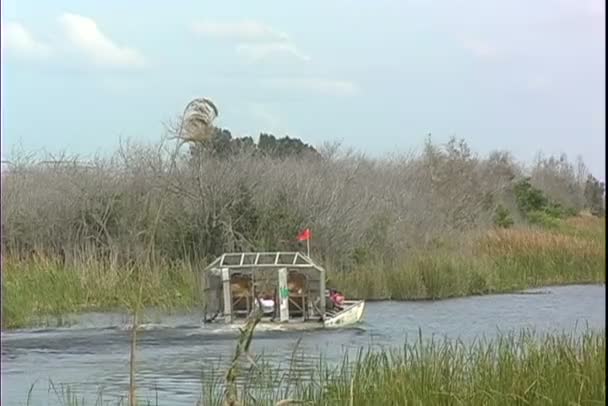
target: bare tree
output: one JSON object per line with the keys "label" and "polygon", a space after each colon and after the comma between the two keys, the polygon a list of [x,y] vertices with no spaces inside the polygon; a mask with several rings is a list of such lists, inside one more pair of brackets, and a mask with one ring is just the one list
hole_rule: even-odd
{"label": "bare tree", "polygon": [[63,251],[68,259],[88,252],[107,260],[123,262],[154,257],[170,259],[201,259],[229,250],[300,248],[295,238],[299,229],[310,226],[313,230],[313,253],[347,269],[363,255],[375,255],[389,260],[408,250],[433,245],[440,238],[486,227],[491,224],[494,211],[499,204],[515,211],[512,183],[523,175],[531,174],[534,184],[562,204],[579,208],[584,202],[585,167],[580,159],[574,167],[566,158],[539,158],[531,169],[515,161],[506,151],[495,152],[486,157],[475,155],[463,140],[452,139],[444,145],[432,144],[429,139],[423,150],[374,159],[335,144],[321,148],[320,157],[286,157],[280,159],[246,150],[236,151],[227,156],[219,156],[203,148],[194,153],[181,153],[177,147],[186,143],[197,146],[207,142],[218,108],[207,99],[196,99],[187,106],[179,123],[169,127],[169,136],[157,145],[123,143],[111,157],[94,159],[85,166],[69,156],[51,156],[13,155],[3,178],[2,209],[3,249],[8,255],[23,256],[36,249],[54,256]]}

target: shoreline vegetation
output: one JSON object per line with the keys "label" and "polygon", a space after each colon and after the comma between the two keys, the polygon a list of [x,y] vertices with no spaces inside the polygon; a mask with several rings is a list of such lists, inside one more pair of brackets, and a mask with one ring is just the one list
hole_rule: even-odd
{"label": "shoreline vegetation", "polygon": [[[248,362],[237,362],[239,354],[246,355],[248,334],[243,334],[235,358],[225,380],[213,378],[205,380],[205,376],[215,376],[214,370],[206,370],[201,379],[201,392],[191,394],[199,405],[287,405],[304,404],[327,405],[365,405],[428,404],[463,405],[541,404],[567,404],[588,405],[605,403],[606,343],[605,330],[586,330],[577,334],[565,333],[538,334],[526,329],[510,333],[503,333],[492,339],[481,339],[469,344],[453,339],[423,339],[421,333],[418,338],[401,346],[376,350],[362,348],[350,359],[346,354],[341,361],[330,363],[321,358],[316,368],[306,369],[292,365],[299,358],[296,349],[287,365],[271,365],[260,356]],[[75,387],[54,385],[51,381],[49,396],[55,396],[60,403],[69,406],[83,406],[88,404]],[[158,393],[146,396],[142,393],[131,392],[129,398],[159,406]],[[111,402],[112,396],[105,395],[103,399],[105,403]],[[123,398],[118,404],[125,404],[127,399]]]}
{"label": "shoreline vegetation", "polygon": [[[361,264],[348,271],[336,270],[328,266],[328,281],[351,298],[374,300],[434,300],[466,296],[514,292],[544,286],[572,284],[605,284],[605,219],[579,215],[560,221],[560,228],[549,230],[526,226],[505,229],[497,228],[469,235],[466,250],[443,247],[432,250],[420,251],[403,260],[387,263],[376,261]],[[89,258],[67,265],[55,260],[39,257],[23,260],[5,257],[3,263],[2,324],[4,330],[35,325],[37,321],[74,313],[131,308],[140,293],[142,306],[170,311],[199,309],[201,301],[200,270],[204,268],[204,263],[160,261],[156,262],[132,263],[128,267]]]}
{"label": "shoreline vegetation", "polygon": [[[482,235],[478,253],[467,255],[439,251],[421,252],[395,266],[385,266],[371,263],[347,272],[328,271],[329,282],[352,298],[374,301],[393,300],[399,301],[432,300],[500,293],[511,293],[539,287],[574,284],[605,284],[605,234],[599,233],[602,226],[601,219],[573,217],[568,223],[598,227],[598,235],[584,238],[569,236],[560,232],[529,229],[494,230]],[[142,306],[169,311],[179,311],[201,309],[200,272],[204,264],[194,265],[190,263],[133,265],[130,269],[92,261],[67,267],[43,258],[22,261],[6,258],[3,265],[3,325],[5,329],[31,326],[34,320],[52,319],[64,315],[89,311],[126,310],[135,302],[138,286],[142,285]]]}
{"label": "shoreline vegetation", "polygon": [[[348,271],[327,270],[329,283],[344,292],[348,297],[372,300],[434,300],[466,296],[515,292],[527,289],[552,285],[605,283],[605,226],[602,219],[577,216],[564,221],[562,230],[546,230],[531,228],[494,229],[477,235],[469,242],[469,253],[450,251],[444,248],[425,252],[421,251],[395,264],[384,264],[380,261],[363,264]],[[37,320],[73,313],[129,308],[135,301],[141,285],[141,305],[168,311],[198,309],[201,302],[199,271],[204,267],[204,263],[194,264],[190,262],[133,263],[129,268],[90,259],[67,266],[55,261],[39,257],[24,261],[5,257],[3,265],[3,284],[2,317],[4,329],[25,327]]]}
{"label": "shoreline vegetation", "polygon": [[462,139],[438,145],[428,140],[421,152],[375,160],[328,144],[317,150],[297,139],[262,134],[257,144],[252,139],[233,138],[227,130],[215,129],[212,136],[175,155],[167,153],[167,145],[123,145],[114,156],[85,164],[66,156],[53,161],[17,154],[2,177],[2,329],[24,327],[43,317],[82,312],[132,308],[141,291],[141,305],[170,310],[198,309],[201,302],[199,273],[209,261],[224,252],[253,251],[304,251],[296,237],[301,229],[312,228],[311,254],[328,270],[328,285],[343,291],[347,297],[374,300],[427,300],[516,291],[549,285],[606,283],[606,237],[604,185],[587,172],[581,160],[572,165],[565,156],[540,158],[529,168],[515,162],[507,152],[495,152],[483,157],[473,154]]}

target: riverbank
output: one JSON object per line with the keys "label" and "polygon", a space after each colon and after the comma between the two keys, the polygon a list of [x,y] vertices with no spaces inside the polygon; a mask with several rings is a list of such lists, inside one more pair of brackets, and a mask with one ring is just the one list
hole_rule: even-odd
{"label": "riverbank", "polygon": [[[406,300],[437,299],[495,293],[503,293],[541,286],[570,284],[605,283],[605,219],[592,217],[575,217],[564,221],[558,229],[523,228],[497,229],[468,235],[466,240],[458,249],[442,247],[427,252],[404,253],[402,260],[384,264],[381,260],[369,260],[355,267],[349,272],[335,272],[328,266],[329,284],[343,291],[348,297],[375,300]],[[41,316],[59,316],[63,314],[121,308],[128,309],[136,302],[141,288],[141,304],[167,310],[187,310],[199,306],[201,297],[198,271],[205,265],[186,262],[170,262],[161,260],[124,267],[85,258],[64,266],[52,258],[34,258],[27,261],[4,258],[2,277],[2,327],[8,329],[30,325]]]}
{"label": "riverbank", "polygon": [[380,260],[375,263],[359,267],[353,273],[337,273],[329,275],[331,284],[343,290],[349,297],[376,300],[424,300],[496,293],[505,293],[543,286],[573,284],[604,283],[606,269],[605,220],[591,217],[576,217],[563,221],[558,229],[523,228],[509,229],[496,229],[471,236],[462,250],[438,249],[432,252],[413,253],[395,265],[385,264]]}
{"label": "riverbank", "polygon": [[[581,334],[559,333],[539,335],[526,329],[469,344],[456,340],[427,340],[420,337],[401,346],[377,351],[362,348],[354,358],[344,357],[341,362],[331,363],[321,360],[313,370],[303,370],[295,363],[298,357],[296,349],[288,365],[278,366],[268,362],[262,357],[248,363],[239,364],[237,385],[233,393],[243,405],[276,405],[298,404],[302,402],[318,405],[382,405],[413,404],[479,405],[528,404],[605,404],[606,344],[605,330],[587,330]],[[223,379],[204,380],[206,375],[223,376],[208,370],[203,371],[200,389],[182,397],[183,402],[198,400],[199,405],[220,405],[225,401],[225,383]],[[47,401],[76,406],[88,404],[80,397],[77,387],[64,387],[54,384],[55,391],[49,391]],[[150,404],[163,405],[152,387],[139,387],[138,399]],[[117,395],[104,394],[104,401],[109,402]]]}

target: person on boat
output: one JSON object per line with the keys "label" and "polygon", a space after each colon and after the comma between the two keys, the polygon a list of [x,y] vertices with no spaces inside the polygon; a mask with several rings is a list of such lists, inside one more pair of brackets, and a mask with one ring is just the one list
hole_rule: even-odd
{"label": "person on boat", "polygon": [[[271,296],[267,294],[258,294],[257,297],[261,306],[262,311],[264,314],[268,314],[273,312],[274,311],[275,303]],[[258,304],[256,300],[255,306],[258,307]]]}
{"label": "person on boat", "polygon": [[274,312],[274,301],[271,296],[266,292],[259,292],[257,288],[254,285],[253,292],[253,296],[254,298],[253,305],[256,309],[261,307],[262,313],[266,314]]}
{"label": "person on boat", "polygon": [[329,296],[330,302],[332,303],[333,307],[339,310],[342,310],[345,298],[343,294],[335,289],[330,289]]}
{"label": "person on boat", "polygon": [[273,300],[269,298],[261,298],[262,310],[265,314],[272,313],[274,310],[275,304],[274,300]]}

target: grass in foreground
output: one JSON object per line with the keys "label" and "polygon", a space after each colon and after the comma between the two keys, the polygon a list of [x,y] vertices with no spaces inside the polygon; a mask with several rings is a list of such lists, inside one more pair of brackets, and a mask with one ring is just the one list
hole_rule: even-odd
{"label": "grass in foreground", "polygon": [[596,333],[587,334],[578,340],[570,336],[546,336],[537,341],[533,335],[525,332],[517,336],[503,336],[490,343],[482,343],[469,347],[453,342],[407,345],[400,351],[368,353],[360,357],[351,370],[339,373],[335,382],[325,386],[325,394],[317,398],[329,404],[353,399],[352,404],[364,405],[379,404],[434,404],[461,405],[482,404],[486,405],[517,404],[592,404],[605,402],[605,335]]}
{"label": "grass in foreground", "polygon": [[[435,299],[482,294],[506,292],[541,286],[566,284],[605,283],[606,261],[606,234],[605,219],[579,216],[563,221],[558,229],[552,230],[529,228],[497,229],[469,236],[463,249],[439,249],[432,251],[404,253],[404,259],[385,263],[381,260],[361,265],[349,272],[329,272],[329,283],[351,298],[407,300],[414,299]],[[85,260],[66,268],[50,260],[42,259],[25,262],[8,258],[3,265],[3,299],[2,304],[3,328],[22,327],[33,323],[41,316],[55,315],[60,316],[67,313],[124,307],[133,301],[139,286],[143,284],[142,305],[170,309],[188,309],[201,303],[198,272],[205,264],[177,263],[164,263],[138,264],[130,269],[92,260]]]}
{"label": "grass in foreground", "polygon": [[[345,359],[336,366],[322,361],[314,372],[295,372],[297,368],[279,371],[260,360],[243,372],[238,391],[230,394],[239,398],[240,405],[279,405],[296,404],[333,405],[542,405],[550,404],[605,405],[606,347],[605,331],[588,330],[581,335],[561,334],[539,335],[526,331],[468,345],[458,341],[436,341],[419,339],[400,348],[377,351],[360,352],[354,360]],[[225,405],[224,390],[221,382],[204,383],[199,405]],[[75,400],[64,404],[83,405]],[[290,403],[284,399],[296,400]]]}

